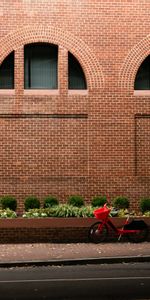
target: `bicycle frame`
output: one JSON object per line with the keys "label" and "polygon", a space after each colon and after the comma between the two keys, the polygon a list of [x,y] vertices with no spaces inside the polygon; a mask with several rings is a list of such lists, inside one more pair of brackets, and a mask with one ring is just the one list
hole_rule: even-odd
{"label": "bicycle frame", "polygon": [[[120,239],[122,235],[125,235],[131,233],[129,234],[134,233],[138,233],[142,230],[138,229],[126,229],[122,228],[124,227],[124,225],[128,224],[129,218],[129,216],[126,220],[121,229],[116,227],[112,222],[109,217],[107,217],[103,220],[101,220],[102,222],[99,227],[100,232],[101,232],[104,225],[106,225],[109,231],[111,227],[111,230],[112,228],[114,232],[118,235],[119,235],[119,237]],[[99,219],[100,221],[100,218]]]}

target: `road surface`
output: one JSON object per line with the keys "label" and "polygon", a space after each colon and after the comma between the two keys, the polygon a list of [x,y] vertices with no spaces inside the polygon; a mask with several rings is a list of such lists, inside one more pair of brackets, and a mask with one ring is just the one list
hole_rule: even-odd
{"label": "road surface", "polygon": [[100,299],[107,300],[117,300],[130,299],[135,300],[139,299],[143,300],[147,299],[150,300],[150,263],[139,263],[127,264],[123,263],[123,264],[84,265],[70,266],[60,266],[15,268],[5,269],[0,269],[0,299],[5,300],[25,300],[59,299],[63,300],[78,299],[85,299],[96,300]]}

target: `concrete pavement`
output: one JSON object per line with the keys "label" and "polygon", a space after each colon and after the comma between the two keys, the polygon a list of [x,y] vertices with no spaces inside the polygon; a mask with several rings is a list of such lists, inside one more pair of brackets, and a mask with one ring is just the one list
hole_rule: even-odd
{"label": "concrete pavement", "polygon": [[150,262],[150,246],[149,242],[146,242],[137,244],[125,242],[121,243],[118,242],[114,243],[102,243],[98,244],[86,243],[74,243],[62,244],[55,243],[13,244],[0,244],[0,267],[22,266],[25,265],[49,265],[72,264],[102,263],[128,262],[143,261]]}

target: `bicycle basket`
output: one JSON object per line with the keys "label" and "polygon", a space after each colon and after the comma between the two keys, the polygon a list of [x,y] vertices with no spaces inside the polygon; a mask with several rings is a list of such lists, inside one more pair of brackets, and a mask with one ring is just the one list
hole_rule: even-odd
{"label": "bicycle basket", "polygon": [[110,209],[105,206],[103,207],[98,209],[93,212],[95,217],[98,219],[104,219],[108,217],[109,213],[111,210],[112,209]]}

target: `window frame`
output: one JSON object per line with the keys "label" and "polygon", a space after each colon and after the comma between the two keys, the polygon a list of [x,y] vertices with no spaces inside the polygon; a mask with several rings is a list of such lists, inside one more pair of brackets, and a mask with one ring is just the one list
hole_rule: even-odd
{"label": "window frame", "polygon": [[[80,91],[81,94],[81,91],[87,91],[87,82],[85,74],[83,69],[80,63],[76,57],[70,52],[68,52],[68,89],[69,93],[71,91],[76,91],[77,94],[77,91]],[[71,87],[71,86],[73,83],[73,76],[71,80],[71,78],[72,74],[70,73],[73,73],[74,71],[74,74],[79,72],[81,77],[81,78],[77,80],[83,81],[79,83],[82,84],[85,86],[83,88]],[[73,70],[71,70],[73,63],[75,64],[75,69]],[[72,79],[72,84],[71,82]]]}
{"label": "window frame", "polygon": [[[2,90],[4,94],[5,92],[4,91],[12,91],[14,90],[15,86],[15,54],[14,50],[8,54],[2,62],[0,66],[0,70],[2,68],[1,72],[2,72],[1,76],[2,76],[2,78],[3,79],[4,79],[2,75],[4,74],[2,73],[7,71],[5,70],[7,69],[9,73],[10,71],[9,78],[10,76],[9,80],[12,81],[11,86],[8,85],[8,88],[7,86],[3,86],[1,87],[0,85],[0,90],[1,92]],[[9,69],[8,69],[5,67],[3,67],[7,64],[8,65],[10,64]],[[10,62],[9,61],[10,58]],[[0,77],[0,81],[1,79]],[[6,93],[6,94],[8,93],[6,92]]]}
{"label": "window frame", "polygon": [[[141,95],[148,96],[150,95],[150,55],[148,55],[142,62],[137,71],[134,82],[134,95],[139,96]],[[137,87],[135,86],[139,84],[140,86],[141,87],[142,85],[142,80],[141,78],[141,82],[138,78],[138,76],[142,75],[144,79],[144,75],[148,75],[147,76],[147,77],[145,76],[145,80],[147,80],[148,84],[148,88],[139,88],[138,89],[138,85]],[[148,66],[143,66],[145,65],[144,64],[146,65],[146,61],[148,64]],[[138,84],[138,79],[139,81],[139,82]],[[147,69],[145,68],[147,67]]]}
{"label": "window frame", "polygon": [[[33,43],[32,43],[24,45],[24,91],[28,90],[30,91],[34,90],[38,91],[42,90],[43,91],[53,91],[58,90],[58,57],[59,47],[58,45],[42,42],[35,43],[37,42]],[[35,47],[42,46],[48,47],[46,48],[50,50],[57,50],[55,54],[56,62],[54,70],[56,73],[55,83],[55,87],[54,88],[49,86],[45,87],[43,86],[32,87],[31,80],[31,56],[29,57],[27,57],[25,52],[29,50],[29,52],[31,51],[32,53],[32,46],[35,51],[35,48],[38,54],[37,48]],[[26,66],[26,58],[27,58],[29,62],[27,66],[27,68]],[[27,87],[26,86],[26,79],[28,82]],[[26,68],[28,72],[26,75]],[[51,71],[49,68],[49,72]],[[27,75],[27,79],[26,78]]]}

